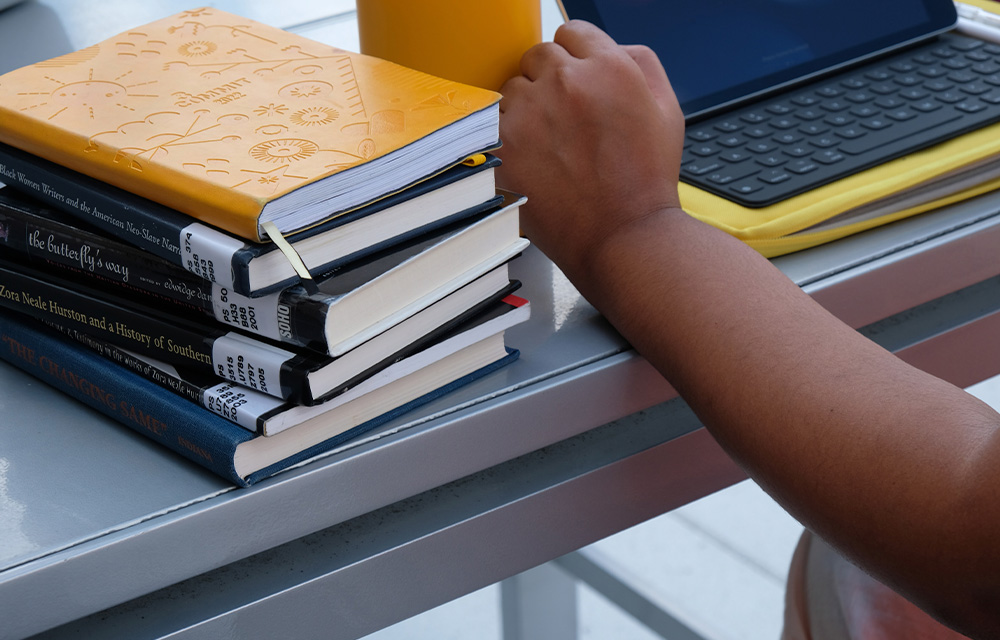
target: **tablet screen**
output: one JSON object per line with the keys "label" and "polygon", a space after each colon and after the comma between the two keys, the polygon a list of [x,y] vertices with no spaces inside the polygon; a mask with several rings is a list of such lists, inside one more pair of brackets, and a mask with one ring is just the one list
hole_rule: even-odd
{"label": "tablet screen", "polygon": [[594,22],[622,44],[646,44],[656,51],[664,65],[686,116],[692,117],[842,65],[938,33],[954,25],[956,17],[952,0],[561,0],[566,16]]}

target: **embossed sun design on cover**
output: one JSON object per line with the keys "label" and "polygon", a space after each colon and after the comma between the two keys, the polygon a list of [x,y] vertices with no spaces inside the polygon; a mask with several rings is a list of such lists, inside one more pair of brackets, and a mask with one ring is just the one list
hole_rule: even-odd
{"label": "embossed sun design on cover", "polygon": [[[497,143],[496,93],[440,79],[390,63],[324,45],[293,34],[214,9],[196,9],[140,27],[74,53],[19,69],[0,77],[0,137],[2,141],[169,206],[245,238],[261,240],[260,221],[274,219],[283,233],[291,233],[400,189]],[[345,205],[324,203],[329,194],[305,195],[261,215],[270,202],[337,173],[346,177],[330,188],[335,196],[360,188],[362,195]],[[375,164],[370,174],[346,176],[349,170]],[[285,209],[305,217],[282,225]],[[443,145],[443,156],[430,158]],[[401,149],[410,157],[394,158]]]}

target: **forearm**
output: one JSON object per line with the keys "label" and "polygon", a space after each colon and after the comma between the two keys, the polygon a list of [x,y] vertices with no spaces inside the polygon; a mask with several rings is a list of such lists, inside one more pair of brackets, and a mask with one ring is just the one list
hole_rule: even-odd
{"label": "forearm", "polygon": [[522,59],[522,74],[504,85],[500,184],[529,196],[522,213],[522,228],[602,313],[675,386],[723,446],[794,515],[869,570],[931,612],[986,637],[1000,637],[1000,472],[997,414],[959,389],[911,368],[832,317],[764,259],[741,242],[680,212],[677,191],[684,123],[665,72],[652,52],[642,47],[620,47],[591,25],[572,21],[558,30],[554,42],[533,47]]}
{"label": "forearm", "polygon": [[[588,298],[680,392],[722,445],[798,518],[854,558],[925,605],[927,594],[976,584],[988,563],[998,564],[989,537],[1000,533],[995,526],[984,532],[983,522],[1000,523],[999,517],[984,517],[983,509],[996,511],[997,499],[981,494],[990,479],[999,480],[988,461],[996,451],[996,413],[965,392],[906,365],[830,315],[769,263],[739,241],[677,212],[647,217],[607,238],[586,268],[571,276]],[[987,577],[991,582],[1000,566],[992,566]]]}

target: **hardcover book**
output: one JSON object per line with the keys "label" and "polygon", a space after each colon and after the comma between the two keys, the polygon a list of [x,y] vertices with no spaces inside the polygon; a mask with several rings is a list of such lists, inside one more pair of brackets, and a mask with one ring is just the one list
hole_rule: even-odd
{"label": "hardcover book", "polygon": [[[0,181],[104,233],[186,269],[194,275],[246,296],[257,297],[297,283],[300,277],[276,244],[249,242],[202,223],[175,210],[12,147],[0,143]],[[487,154],[477,164],[459,165],[409,188],[285,238],[314,278],[367,256],[494,207],[502,201],[495,188],[494,172],[500,160]]]}
{"label": "hardcover book", "polygon": [[323,45],[300,36],[212,8],[191,10],[144,25],[73,53],[0,75],[0,141],[165,205],[242,238],[263,242],[269,237],[264,227],[271,222],[281,234],[290,234],[405,188],[498,143],[498,93],[437,78],[385,61]]}
{"label": "hardcover book", "polygon": [[0,310],[0,357],[61,391],[237,485],[246,486],[323,454],[417,407],[495,371],[515,360],[519,354],[491,337],[433,364],[431,368],[365,395],[274,436],[260,436],[192,402],[180,401],[175,393],[111,361],[92,350],[18,314]]}
{"label": "hardcover book", "polygon": [[[361,356],[333,357],[290,345],[283,345],[214,324],[192,322],[132,303],[125,299],[94,291],[0,259],[0,306],[38,319],[100,338],[114,345],[174,364],[209,373],[272,396],[300,404],[317,404],[345,390],[382,360],[369,360]],[[505,263],[480,280],[480,299],[503,289],[509,283]],[[414,342],[432,329],[418,322],[423,332],[408,337]]]}
{"label": "hardcover book", "polygon": [[435,362],[494,336],[502,336],[507,329],[530,318],[530,305],[527,300],[514,295],[505,295],[502,300],[494,299],[479,306],[477,311],[461,322],[454,323],[449,330],[400,356],[390,365],[373,376],[365,378],[347,391],[320,404],[309,406],[286,402],[210,375],[202,375],[124,350],[76,331],[53,327],[120,365],[153,381],[187,399],[249,430],[269,437],[319,417],[324,413],[424,368]]}
{"label": "hardcover book", "polygon": [[498,210],[463,219],[451,225],[325,274],[315,282],[318,290],[310,294],[300,285],[258,298],[245,297],[105,235],[89,230],[73,219],[39,206],[38,202],[8,189],[0,189],[0,254],[12,262],[25,264],[91,289],[99,289],[150,306],[157,306],[172,314],[203,321],[208,317],[256,335],[337,355],[393,325],[476,278],[521,251],[528,242],[518,237],[518,199]]}

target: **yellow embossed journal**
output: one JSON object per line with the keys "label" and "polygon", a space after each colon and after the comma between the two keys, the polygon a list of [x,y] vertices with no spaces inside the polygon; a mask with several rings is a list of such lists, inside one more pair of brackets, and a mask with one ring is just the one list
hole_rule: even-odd
{"label": "yellow embossed journal", "polygon": [[294,233],[425,179],[477,152],[498,145],[498,93],[430,76],[392,63],[335,48],[219,10],[208,8],[188,11],[134,29],[74,53],[18,69],[0,77],[0,141],[173,208],[242,237],[261,242],[263,224],[272,221],[282,234]]}

